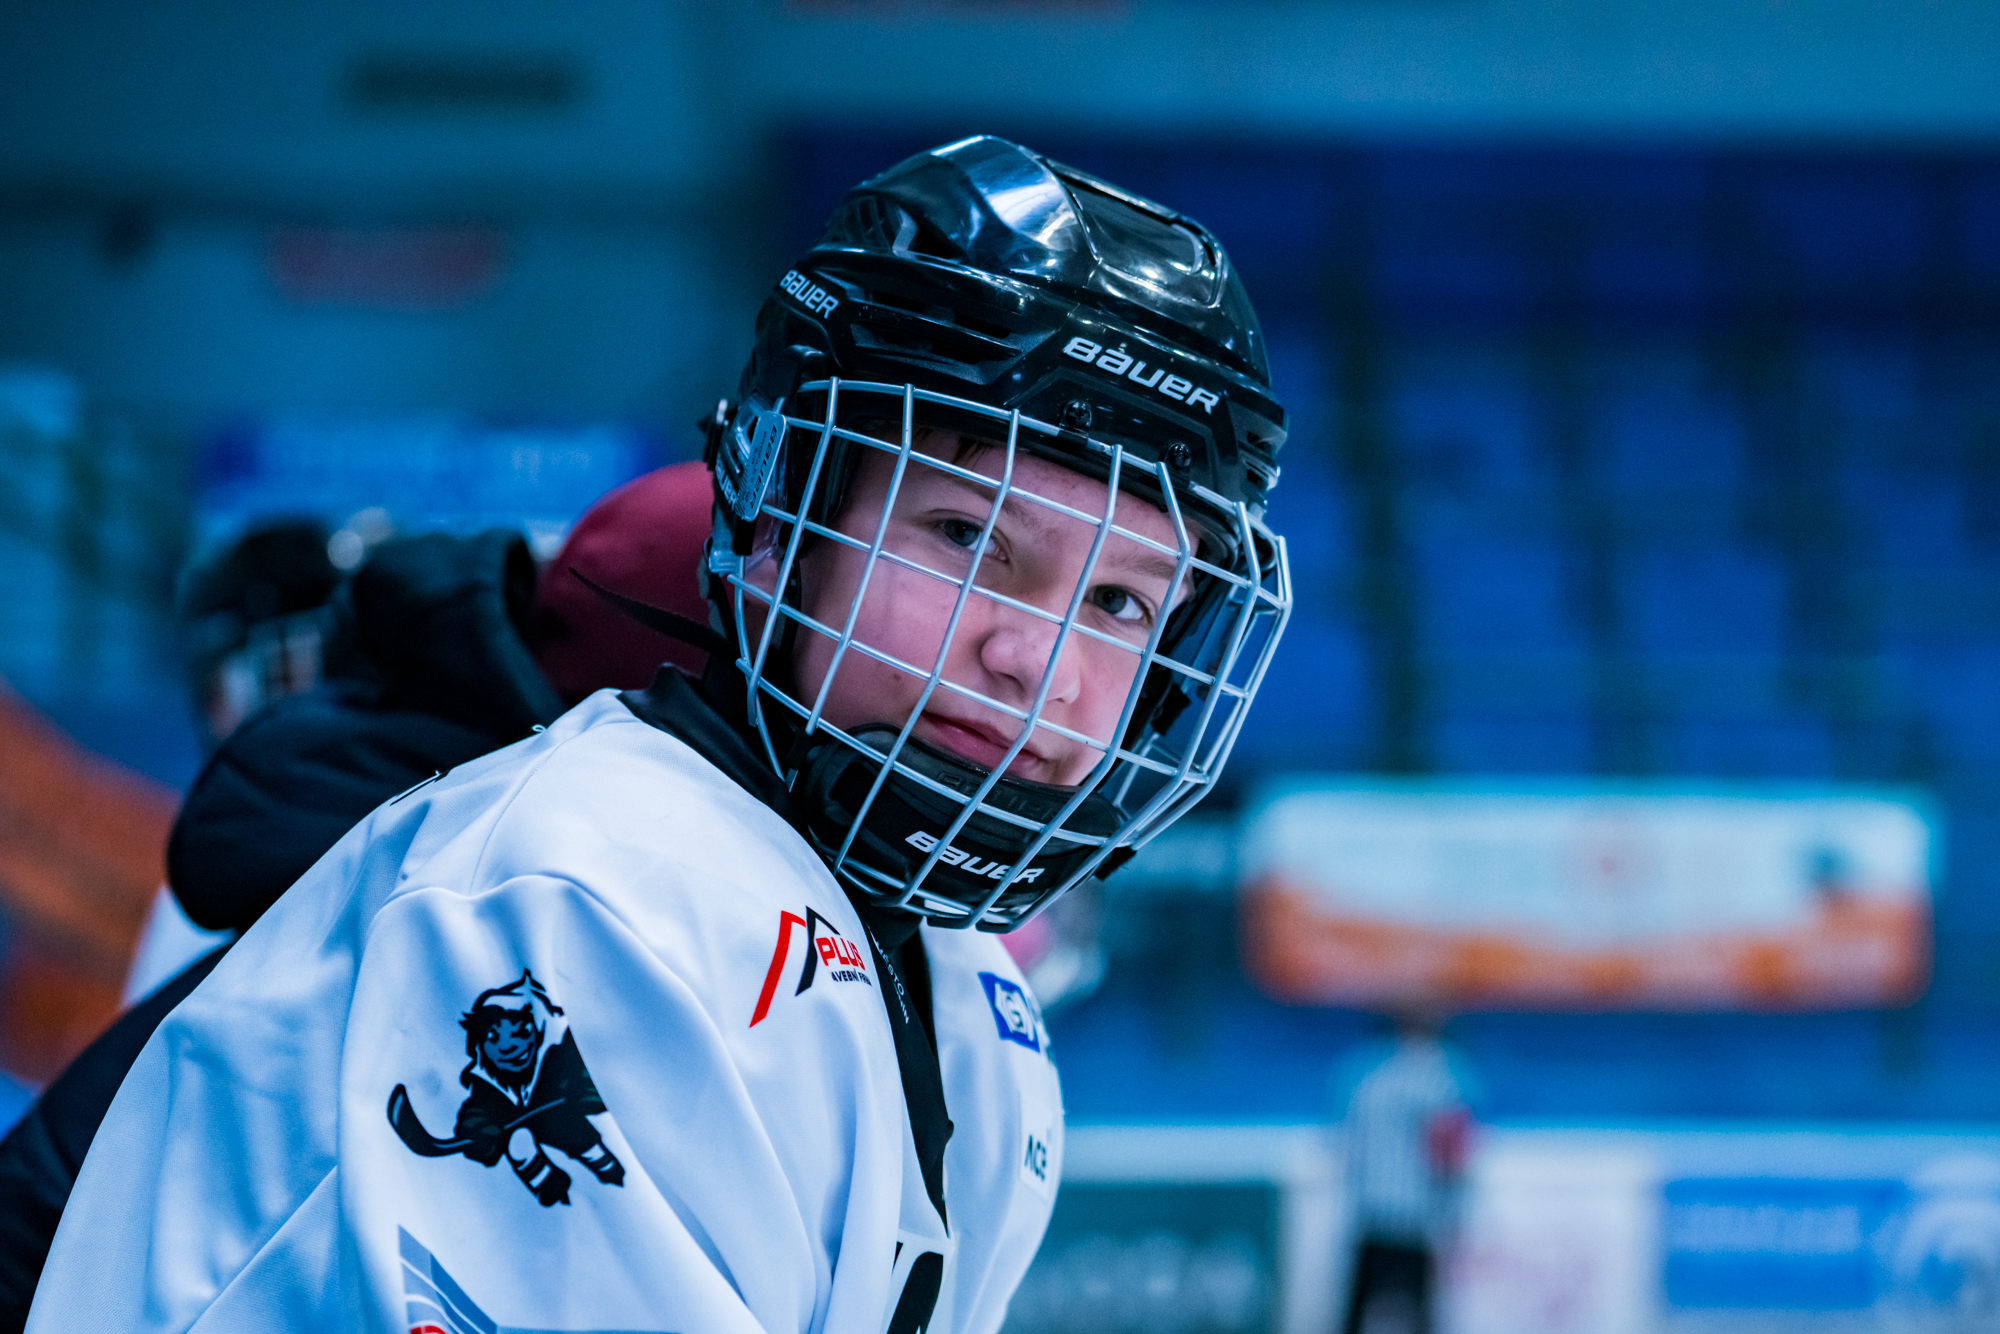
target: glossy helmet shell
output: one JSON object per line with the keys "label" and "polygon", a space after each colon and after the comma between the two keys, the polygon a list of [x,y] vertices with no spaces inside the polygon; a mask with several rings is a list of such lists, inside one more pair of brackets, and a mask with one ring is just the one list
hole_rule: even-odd
{"label": "glossy helmet shell", "polygon": [[[775,404],[806,381],[827,378],[912,383],[1074,429],[1169,465],[1185,480],[1261,516],[1285,435],[1285,413],[1270,393],[1268,360],[1258,319],[1225,252],[1205,227],[1174,212],[998,138],[982,135],[915,156],[853,189],[832,216],[823,239],[787,274],[759,314],[756,346],[740,384],[741,397]],[[1089,471],[1098,465],[1085,451],[1073,450],[1057,460]]]}

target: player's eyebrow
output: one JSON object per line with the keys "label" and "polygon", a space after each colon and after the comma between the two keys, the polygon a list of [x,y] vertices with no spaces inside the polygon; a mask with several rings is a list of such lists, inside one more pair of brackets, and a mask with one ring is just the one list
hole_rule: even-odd
{"label": "player's eyebrow", "polygon": [[[1095,572],[1100,578],[1108,572],[1117,577],[1157,580],[1161,584],[1172,585],[1180,565],[1172,555],[1156,550],[1122,534],[1122,529],[1106,547]],[[1003,512],[1034,528],[1043,529],[1067,518],[1018,492],[1010,492],[1002,507]],[[933,472],[936,483],[962,492],[976,499],[979,508],[989,510],[998,481],[977,482],[940,469]],[[1121,500],[1144,503],[1128,495],[1121,495]]]}
{"label": "player's eyebrow", "polygon": [[1110,562],[1138,575],[1155,579],[1163,583],[1172,584],[1179,569],[1178,561],[1167,555],[1135,544],[1129,553],[1116,553],[1110,558]]}

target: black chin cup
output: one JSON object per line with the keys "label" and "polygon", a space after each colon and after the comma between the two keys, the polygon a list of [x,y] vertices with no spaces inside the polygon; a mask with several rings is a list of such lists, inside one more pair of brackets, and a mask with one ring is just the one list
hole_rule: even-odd
{"label": "black chin cup", "polygon": [[[988,772],[911,737],[899,755],[899,764],[960,796],[945,796],[899,771],[891,771],[869,807],[840,870],[870,895],[899,900],[944,834],[988,776]],[[908,907],[936,920],[950,920],[924,907],[922,899],[954,902],[970,910],[984,901],[1076,794],[1077,789],[1002,777],[982,803],[1030,822],[1026,828],[977,809],[929,871]],[[1123,813],[1110,799],[1095,793],[1087,797],[1026,865],[988,912],[1002,920],[979,922],[983,929],[1005,929],[1045,897],[1076,877],[1088,860],[1124,823]],[[831,739],[813,748],[794,794],[802,799],[808,832],[820,852],[831,860],[838,852],[882,766],[880,761]],[[854,737],[885,754],[894,743],[898,729],[873,724],[855,730]]]}

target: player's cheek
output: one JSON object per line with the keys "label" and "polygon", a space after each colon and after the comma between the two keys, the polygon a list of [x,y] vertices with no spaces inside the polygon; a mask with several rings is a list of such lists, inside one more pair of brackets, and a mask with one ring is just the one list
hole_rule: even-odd
{"label": "player's cheek", "polygon": [[935,661],[949,621],[958,585],[931,574],[886,564],[878,566],[856,623],[856,637],[927,675]]}
{"label": "player's cheek", "polygon": [[1079,677],[1077,705],[1065,724],[1091,738],[1088,760],[1092,763],[1109,745],[1134,675],[1133,660],[1118,649],[1082,635],[1073,635],[1064,650],[1065,656],[1073,658]]}
{"label": "player's cheek", "polygon": [[1093,644],[1101,656],[1098,672],[1107,719],[1104,727],[1092,734],[1104,738],[1108,745],[1117,739],[1110,735],[1115,729],[1129,695],[1137,680],[1140,655],[1133,647]]}

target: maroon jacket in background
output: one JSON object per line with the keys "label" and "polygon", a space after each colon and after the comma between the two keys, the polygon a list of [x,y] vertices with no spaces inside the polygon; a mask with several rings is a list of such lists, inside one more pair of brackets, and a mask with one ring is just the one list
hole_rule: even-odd
{"label": "maroon jacket in background", "polygon": [[643,691],[664,660],[699,678],[707,662],[701,649],[663,638],[610,605],[569,573],[572,567],[609,590],[679,614],[701,625],[709,625],[709,607],[701,592],[699,571],[710,530],[713,498],[710,472],[698,461],[660,468],[606,494],[579,521],[539,580],[531,622],[535,658],[549,682],[569,705],[604,686]]}

